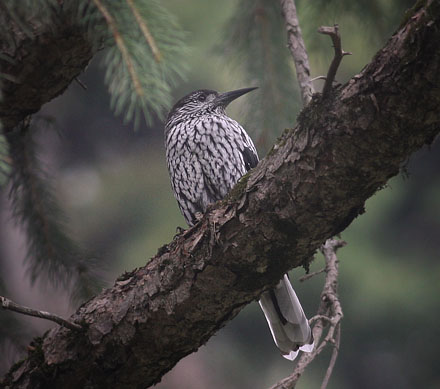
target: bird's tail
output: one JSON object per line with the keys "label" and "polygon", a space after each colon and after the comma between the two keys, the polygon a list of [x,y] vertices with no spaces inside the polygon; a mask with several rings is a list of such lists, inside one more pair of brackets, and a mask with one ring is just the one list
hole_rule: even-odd
{"label": "bird's tail", "polygon": [[313,338],[310,326],[299,301],[286,273],[275,289],[265,292],[261,297],[259,303],[263,311],[270,328],[275,343],[285,358],[291,360],[295,359],[299,350],[307,352],[312,352],[314,345]]}

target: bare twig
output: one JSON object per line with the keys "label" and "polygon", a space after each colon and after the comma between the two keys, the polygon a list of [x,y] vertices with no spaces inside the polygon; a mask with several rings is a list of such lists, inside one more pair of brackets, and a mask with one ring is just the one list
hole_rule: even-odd
{"label": "bare twig", "polygon": [[129,54],[126,46],[118,30],[115,20],[104,5],[101,0],[92,0],[105,19],[112,33],[115,40],[116,44],[121,52],[123,58],[128,70],[134,86],[136,93],[141,98],[144,94],[141,84],[135,70],[134,65],[131,58]]}
{"label": "bare twig", "polygon": [[331,322],[331,318],[325,315],[321,315],[317,314],[309,319],[309,324],[311,324],[316,321],[318,320]]}
{"label": "bare twig", "polygon": [[305,275],[299,278],[299,281],[302,282],[303,282],[313,277],[322,273],[325,272],[325,268],[323,268],[318,271],[313,272]]}
{"label": "bare twig", "polygon": [[55,322],[60,325],[75,331],[79,331],[83,330],[83,327],[75,323],[66,320],[54,314],[48,313],[49,312],[35,310],[24,306],[19,305],[12,301],[0,295],[0,302],[3,309],[14,311],[26,315],[40,318]]}
{"label": "bare twig", "polygon": [[312,83],[313,81],[322,80],[326,80],[326,76],[318,76],[311,79]]}
{"label": "bare twig", "polygon": [[327,97],[332,89],[332,85],[336,75],[339,66],[343,56],[353,54],[350,52],[346,52],[342,50],[341,39],[339,32],[339,27],[336,23],[333,27],[322,26],[318,28],[318,32],[322,34],[329,35],[332,40],[335,54],[332,62],[329,68],[327,75],[325,84],[323,90],[323,96]]}
{"label": "bare twig", "polygon": [[[321,301],[318,310],[318,314],[310,319],[309,323],[315,323],[312,330],[315,344],[315,349],[310,353],[303,353],[300,358],[292,374],[271,387],[271,389],[293,389],[306,368],[322,351],[329,342],[335,347],[325,376],[322,384],[321,389],[325,389],[332,373],[338,353],[340,340],[340,322],[343,317],[342,309],[337,295],[338,275],[338,260],[336,254],[337,249],[344,246],[345,242],[338,240],[330,239],[322,246],[321,250],[325,258],[326,264],[325,270],[326,274],[325,284],[321,293]],[[321,341],[324,329],[329,324],[329,328],[323,340]]]}
{"label": "bare twig", "polygon": [[314,90],[312,82],[310,78],[310,67],[307,53],[298,20],[294,0],[280,0],[287,31],[287,36],[288,46],[294,60],[299,85],[303,104],[305,107],[311,100]]}
{"label": "bare twig", "polygon": [[331,358],[327,369],[326,374],[321,385],[321,389],[326,389],[332,373],[336,362],[339,350],[341,333],[341,326],[340,322],[339,322],[335,331],[335,342]]}
{"label": "bare twig", "polygon": [[126,1],[134,16],[147,42],[150,47],[156,62],[160,62],[162,58],[161,52],[158,48],[154,39],[144,20],[142,18],[139,12],[134,4],[133,0],[126,0]]}
{"label": "bare twig", "polygon": [[88,89],[86,85],[77,77],[75,77],[74,80],[85,90],[87,90]]}

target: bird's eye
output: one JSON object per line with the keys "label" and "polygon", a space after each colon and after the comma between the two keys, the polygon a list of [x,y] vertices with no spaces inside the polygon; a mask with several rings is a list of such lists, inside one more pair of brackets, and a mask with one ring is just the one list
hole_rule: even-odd
{"label": "bird's eye", "polygon": [[198,99],[200,102],[204,102],[206,99],[206,95],[202,94],[198,97]]}

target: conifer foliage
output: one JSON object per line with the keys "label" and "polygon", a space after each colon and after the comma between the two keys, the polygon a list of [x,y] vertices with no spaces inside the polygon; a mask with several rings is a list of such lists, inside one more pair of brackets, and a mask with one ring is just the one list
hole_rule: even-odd
{"label": "conifer foliage", "polygon": [[[106,83],[111,97],[111,106],[116,114],[122,114],[126,121],[133,121],[136,127],[143,116],[150,123],[153,115],[161,116],[171,103],[171,87],[185,72],[185,34],[178,25],[175,18],[156,0],[78,0],[66,1],[44,0],[0,1],[0,39],[10,48],[16,48],[15,36],[19,34],[38,44],[39,32],[52,29],[61,20],[60,12],[87,37],[94,52],[104,51],[102,58]],[[8,193],[14,219],[25,231],[27,239],[27,249],[26,266],[32,283],[38,280],[48,282],[54,287],[69,291],[75,306],[97,292],[102,285],[96,261],[70,237],[65,217],[57,202],[50,178],[41,163],[35,138],[41,123],[29,117],[14,129],[2,130],[0,136],[0,186]],[[15,328],[14,332],[0,331],[0,347],[12,343],[19,344],[18,324],[11,325],[11,320],[15,322],[14,316],[1,314],[0,325],[2,329]],[[5,72],[0,72],[0,100],[3,88],[6,83],[20,84],[19,80]],[[10,63],[19,60],[0,53],[0,63]],[[7,285],[0,278],[0,294],[8,295]]]}

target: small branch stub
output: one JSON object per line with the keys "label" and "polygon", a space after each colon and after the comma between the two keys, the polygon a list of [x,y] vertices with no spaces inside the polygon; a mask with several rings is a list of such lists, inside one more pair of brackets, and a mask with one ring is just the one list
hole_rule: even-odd
{"label": "small branch stub", "polygon": [[318,33],[328,35],[331,37],[333,43],[334,49],[334,57],[328,71],[325,83],[323,90],[323,97],[327,97],[330,93],[332,86],[334,80],[339,66],[341,61],[344,56],[353,54],[350,52],[346,52],[342,50],[341,38],[339,32],[339,27],[336,23],[333,27],[322,26],[318,28]]}

